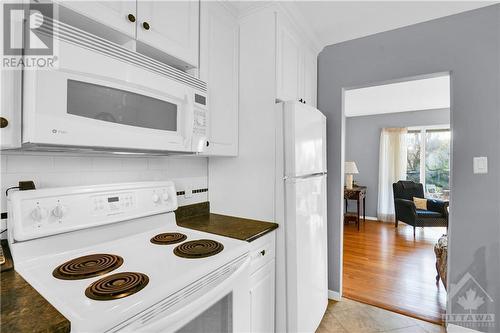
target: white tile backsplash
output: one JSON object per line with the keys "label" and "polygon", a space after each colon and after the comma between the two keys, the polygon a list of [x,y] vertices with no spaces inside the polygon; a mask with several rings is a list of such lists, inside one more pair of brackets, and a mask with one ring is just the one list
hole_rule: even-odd
{"label": "white tile backsplash", "polygon": [[88,171],[92,170],[92,161],[89,157],[67,156],[55,156],[54,159],[54,170],[59,171],[65,172],[78,171]]}
{"label": "white tile backsplash", "polygon": [[[1,172],[0,179],[1,195],[1,212],[7,212],[5,192],[7,188],[18,185],[19,180],[33,180],[38,188],[87,185],[123,182],[173,180],[178,191],[184,191],[187,187],[195,189],[207,188],[208,184],[207,175],[207,157],[166,157],[162,156],[152,157],[95,156],[72,154],[26,153],[10,153],[2,152],[0,156]],[[180,205],[184,205],[208,200],[208,193],[194,194],[192,198],[187,199],[181,196],[178,197]]]}
{"label": "white tile backsplash", "polygon": [[21,155],[12,155],[7,157],[7,169],[6,167],[8,173],[14,173],[47,172],[54,171],[54,158],[50,156]]}

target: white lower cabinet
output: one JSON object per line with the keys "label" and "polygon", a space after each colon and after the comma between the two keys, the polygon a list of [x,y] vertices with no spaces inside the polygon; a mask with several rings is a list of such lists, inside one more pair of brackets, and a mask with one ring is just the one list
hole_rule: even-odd
{"label": "white lower cabinet", "polygon": [[251,311],[250,315],[251,321],[251,333],[269,333],[275,331],[275,249],[275,231],[255,241],[258,244],[252,244],[253,249],[251,253],[252,259],[251,264],[250,291]]}

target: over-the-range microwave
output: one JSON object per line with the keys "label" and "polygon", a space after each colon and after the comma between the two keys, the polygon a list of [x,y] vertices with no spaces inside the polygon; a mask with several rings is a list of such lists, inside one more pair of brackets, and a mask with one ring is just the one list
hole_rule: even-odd
{"label": "over-the-range microwave", "polygon": [[207,143],[208,122],[207,93],[206,83],[182,71],[91,34],[60,22],[54,21],[53,37],[57,42],[57,61],[55,69],[23,70],[22,144],[24,149],[49,150],[82,150],[128,152],[178,152],[193,153],[202,152]]}

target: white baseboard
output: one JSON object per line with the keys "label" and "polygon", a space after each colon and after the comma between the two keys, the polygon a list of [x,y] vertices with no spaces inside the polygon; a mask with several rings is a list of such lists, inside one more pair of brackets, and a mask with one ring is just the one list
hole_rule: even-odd
{"label": "white baseboard", "polygon": [[479,331],[464,327],[452,324],[448,324],[447,327],[447,332],[450,333],[475,333],[479,332]]}
{"label": "white baseboard", "polygon": [[394,221],[390,221],[380,220],[376,217],[370,216],[366,216],[366,220],[377,221],[385,223],[389,223],[394,224]]}
{"label": "white baseboard", "polygon": [[341,301],[341,297],[342,298],[340,293],[335,291],[329,290],[328,291],[328,298],[335,301]]}

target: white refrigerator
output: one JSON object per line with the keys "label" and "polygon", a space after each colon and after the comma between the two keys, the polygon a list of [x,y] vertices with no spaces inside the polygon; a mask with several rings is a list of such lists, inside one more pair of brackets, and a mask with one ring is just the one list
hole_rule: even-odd
{"label": "white refrigerator", "polygon": [[276,104],[276,155],[275,208],[276,220],[279,225],[277,236],[276,295],[276,332],[314,332],[320,323],[328,303],[327,268],[327,204],[326,179],[327,175],[326,160],[326,118],[319,110],[301,103],[291,101]]}

